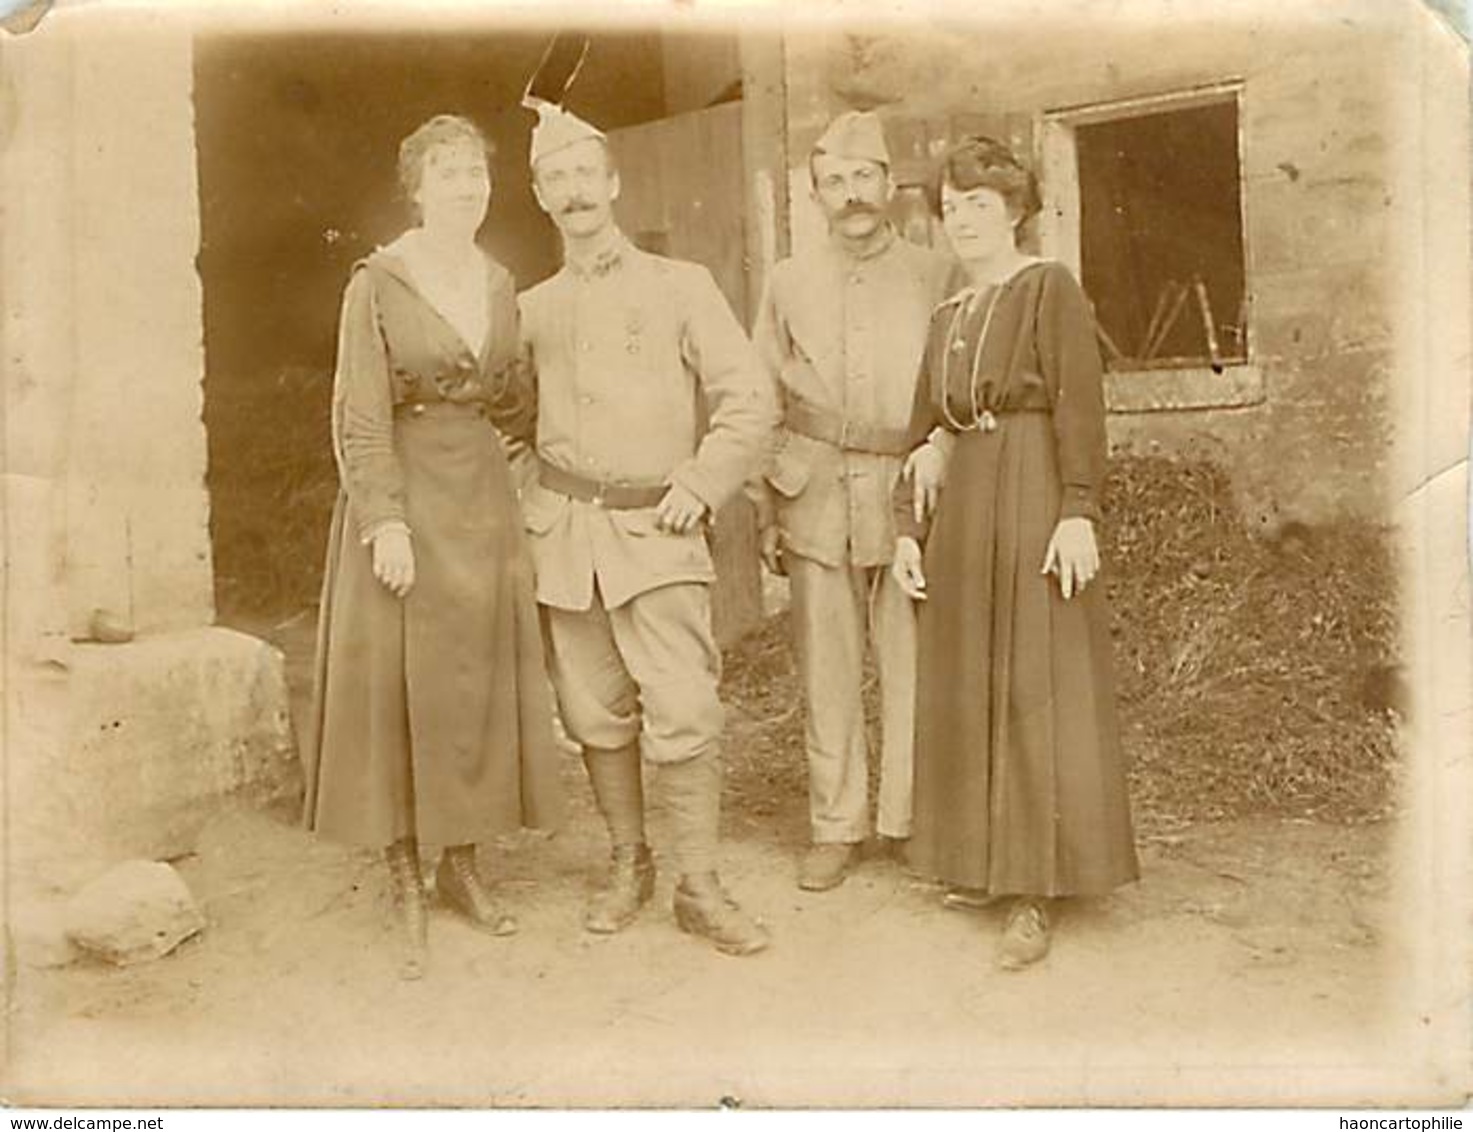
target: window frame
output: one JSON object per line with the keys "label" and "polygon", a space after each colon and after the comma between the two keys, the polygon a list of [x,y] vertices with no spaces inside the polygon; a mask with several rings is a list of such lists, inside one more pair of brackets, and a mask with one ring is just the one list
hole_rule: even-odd
{"label": "window frame", "polygon": [[1255,306],[1252,296],[1253,265],[1251,252],[1244,106],[1245,82],[1237,77],[1199,86],[1124,99],[1048,109],[1041,116],[1038,142],[1043,209],[1037,225],[1041,254],[1063,262],[1082,281],[1082,223],[1076,130],[1081,126],[1230,102],[1236,107],[1240,237],[1248,315],[1243,359],[1224,360],[1218,370],[1209,365],[1171,368],[1157,367],[1106,371],[1106,404],[1112,412],[1144,412],[1257,405],[1265,400],[1263,377],[1257,359]]}

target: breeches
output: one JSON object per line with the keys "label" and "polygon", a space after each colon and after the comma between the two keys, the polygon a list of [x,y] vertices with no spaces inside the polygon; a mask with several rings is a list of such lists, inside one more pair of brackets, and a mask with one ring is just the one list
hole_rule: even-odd
{"label": "breeches", "polygon": [[640,594],[614,609],[605,609],[597,596],[589,609],[574,611],[542,606],[547,659],[565,727],[576,743],[609,751],[639,741],[644,757],[657,764],[681,762],[715,749],[725,718],[718,694],[720,655],[712,635],[708,587],[698,583],[673,583]]}

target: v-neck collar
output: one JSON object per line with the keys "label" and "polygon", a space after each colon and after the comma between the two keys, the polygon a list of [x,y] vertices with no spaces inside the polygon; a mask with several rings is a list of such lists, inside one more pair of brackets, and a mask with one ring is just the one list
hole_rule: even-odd
{"label": "v-neck collar", "polygon": [[1000,280],[980,285],[970,283],[959,291],[957,297],[963,301],[963,306],[970,308],[980,297],[994,292],[999,293],[1032,268],[1045,264],[1052,261],[1042,257],[1029,257],[1009,274]]}
{"label": "v-neck collar", "polygon": [[486,330],[479,348],[474,349],[461,331],[425,293],[417,283],[411,269],[400,251],[394,249],[392,244],[377,249],[370,258],[380,263],[384,270],[410,291],[419,302],[429,310],[452,335],[459,351],[470,356],[483,368],[490,354],[495,321],[493,308],[494,282],[491,258],[478,249],[483,262],[487,287],[485,299],[487,317]]}

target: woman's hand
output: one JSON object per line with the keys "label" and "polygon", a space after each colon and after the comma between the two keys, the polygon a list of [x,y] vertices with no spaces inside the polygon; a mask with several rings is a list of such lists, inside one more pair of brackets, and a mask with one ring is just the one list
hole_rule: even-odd
{"label": "woman's hand", "polygon": [[892,576],[905,594],[914,600],[921,601],[926,600],[926,580],[923,572],[921,547],[915,539],[907,536],[897,538],[891,570]]}
{"label": "woman's hand", "polygon": [[924,522],[937,503],[945,479],[945,456],[935,444],[928,442],[913,450],[905,460],[901,473],[902,478],[913,481],[913,513],[916,523]]}
{"label": "woman's hand", "polygon": [[1100,562],[1093,524],[1090,519],[1080,516],[1061,519],[1058,523],[1048,545],[1041,574],[1057,573],[1062,594],[1066,600],[1082,590],[1098,574]]}
{"label": "woman's hand", "polygon": [[398,598],[404,598],[413,586],[415,579],[415,560],[409,532],[404,527],[394,526],[385,528],[374,535],[372,545],[372,566],[375,577]]}

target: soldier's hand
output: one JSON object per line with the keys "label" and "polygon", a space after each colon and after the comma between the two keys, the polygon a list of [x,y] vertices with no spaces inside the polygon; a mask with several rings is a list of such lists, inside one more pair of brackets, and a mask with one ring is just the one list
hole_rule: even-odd
{"label": "soldier's hand", "polygon": [[770,524],[762,528],[759,537],[759,551],[762,562],[771,573],[781,576],[787,575],[782,558],[779,529],[776,524]]}
{"label": "soldier's hand", "polygon": [[375,577],[397,597],[402,598],[408,594],[415,581],[415,561],[409,532],[401,527],[390,527],[380,531],[374,536],[372,544],[372,566]]}
{"label": "soldier's hand", "polygon": [[671,533],[683,534],[695,527],[704,517],[707,511],[706,504],[690,491],[679,484],[673,484],[657,506],[657,523],[660,528]]}
{"label": "soldier's hand", "polygon": [[923,570],[921,547],[915,539],[907,536],[901,536],[896,542],[894,557],[891,568],[893,578],[906,595],[917,601],[926,601],[926,581]]}
{"label": "soldier's hand", "polygon": [[1043,574],[1054,573],[1058,575],[1062,596],[1067,600],[1077,592],[1081,592],[1099,571],[1100,560],[1092,522],[1086,517],[1076,516],[1062,519],[1058,523],[1048,545],[1042,570]]}

